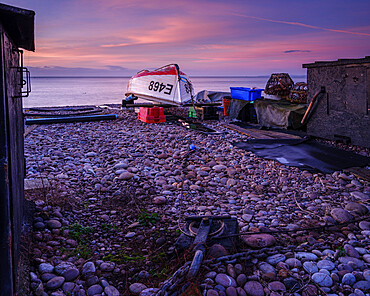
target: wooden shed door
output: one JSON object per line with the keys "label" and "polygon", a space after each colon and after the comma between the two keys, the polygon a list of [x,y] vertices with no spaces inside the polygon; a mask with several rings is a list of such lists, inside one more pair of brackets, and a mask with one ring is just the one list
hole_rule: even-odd
{"label": "wooden shed door", "polygon": [[15,46],[7,36],[0,24],[1,51],[0,55],[1,66],[0,81],[1,85],[0,100],[0,166],[0,190],[0,254],[2,262],[0,265],[0,286],[2,295],[13,295],[17,272],[17,267],[19,260],[19,245],[22,227],[23,219],[24,187],[24,128],[22,106],[22,98],[19,97],[21,90],[20,83],[19,60],[19,55]]}

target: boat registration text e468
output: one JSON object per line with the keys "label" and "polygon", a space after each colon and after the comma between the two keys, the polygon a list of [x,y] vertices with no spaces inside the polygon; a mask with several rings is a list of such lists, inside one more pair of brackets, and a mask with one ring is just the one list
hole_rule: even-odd
{"label": "boat registration text e468", "polygon": [[158,92],[162,92],[164,89],[164,92],[162,93],[169,95],[171,94],[173,87],[173,85],[171,84],[165,84],[153,81],[151,81],[148,87],[149,90],[152,90]]}

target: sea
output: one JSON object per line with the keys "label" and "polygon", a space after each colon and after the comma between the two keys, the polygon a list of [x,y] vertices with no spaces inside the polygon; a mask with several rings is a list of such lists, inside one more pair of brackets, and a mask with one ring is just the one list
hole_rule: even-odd
{"label": "sea", "polygon": [[[23,108],[40,107],[69,106],[94,105],[115,104],[120,104],[125,97],[125,93],[130,77],[31,77],[31,92],[29,96],[23,99]],[[201,77],[190,77],[194,88],[195,94],[200,91],[204,90],[213,91],[230,92],[230,87],[254,87],[264,89],[270,76],[242,77],[207,77],[203,76]],[[305,76],[291,76],[294,82],[306,81]]]}

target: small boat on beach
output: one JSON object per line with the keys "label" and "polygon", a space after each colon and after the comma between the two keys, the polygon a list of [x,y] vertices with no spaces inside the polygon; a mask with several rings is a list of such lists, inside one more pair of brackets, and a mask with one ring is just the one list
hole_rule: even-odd
{"label": "small boat on beach", "polygon": [[190,102],[194,96],[194,92],[192,84],[187,75],[180,70],[178,64],[170,64],[152,71],[144,70],[139,72],[130,79],[127,88],[126,96],[132,95],[143,99],[159,103],[170,104],[176,106],[184,105],[186,102]]}

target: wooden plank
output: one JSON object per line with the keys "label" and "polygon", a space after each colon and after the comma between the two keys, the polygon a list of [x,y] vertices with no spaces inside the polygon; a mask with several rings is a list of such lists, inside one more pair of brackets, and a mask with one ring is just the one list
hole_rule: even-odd
{"label": "wooden plank", "polygon": [[240,133],[254,138],[261,139],[273,139],[273,137],[266,135],[260,132],[260,130],[254,129],[248,129],[242,128],[238,126],[229,124],[223,124],[221,125],[229,129],[236,131]]}
{"label": "wooden plank", "polygon": [[223,126],[227,128],[231,129],[240,133],[246,135],[259,139],[300,139],[301,137],[295,135],[278,132],[273,131],[261,130],[252,128],[248,128],[248,129],[240,127],[236,125],[230,124],[224,124]]}
{"label": "wooden plank", "polygon": [[273,137],[271,138],[284,139],[301,139],[302,137],[296,135],[285,133],[279,132],[268,130],[261,130],[262,133],[266,135]]}

